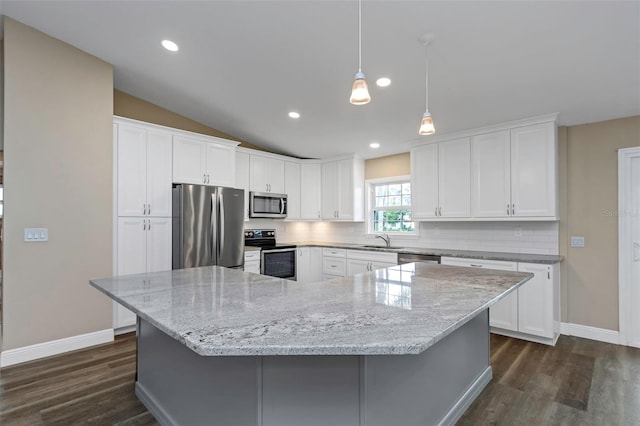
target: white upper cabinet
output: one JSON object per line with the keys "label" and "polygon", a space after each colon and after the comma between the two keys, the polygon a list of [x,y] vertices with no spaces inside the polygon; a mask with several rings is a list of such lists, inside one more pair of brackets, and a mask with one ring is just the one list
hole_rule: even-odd
{"label": "white upper cabinet", "polygon": [[418,219],[459,218],[470,218],[470,141],[468,137],[459,139],[412,148],[411,155],[412,190],[413,218]]}
{"label": "white upper cabinet", "polygon": [[300,178],[301,187],[300,202],[300,219],[309,220],[317,220],[321,219],[321,185],[322,178],[321,165],[317,163],[301,163]]}
{"label": "white upper cabinet", "polygon": [[285,170],[284,161],[279,159],[265,156],[252,154],[250,157],[250,190],[257,192],[270,192],[280,194],[285,193]]}
{"label": "white upper cabinet", "polygon": [[117,123],[117,164],[116,162],[118,216],[143,216],[166,217],[171,216],[171,161],[172,154],[171,133],[159,131],[139,126]]}
{"label": "white upper cabinet", "polygon": [[511,176],[510,131],[506,130],[475,136],[472,140],[473,164],[473,213],[475,217],[487,217],[498,218],[510,216],[511,208],[511,187],[510,182]]}
{"label": "white upper cabinet", "polygon": [[550,122],[473,136],[473,217],[488,218],[527,218],[546,217],[553,219],[557,217],[557,144],[554,123]]}
{"label": "white upper cabinet", "polygon": [[517,217],[531,217],[542,216],[557,217],[557,143],[555,126],[552,122],[529,126],[516,128],[511,130],[511,184],[512,214]]}
{"label": "white upper cabinet", "polygon": [[321,204],[322,218],[326,220],[355,221],[364,221],[364,161],[360,158],[355,156],[350,159],[339,160],[322,163],[321,172],[322,176],[321,193],[322,193]]}
{"label": "white upper cabinet", "polygon": [[249,192],[250,170],[250,155],[243,152],[236,152],[235,183],[235,187],[244,190],[244,198],[245,202],[244,215],[245,221],[249,219]]}
{"label": "white upper cabinet", "polygon": [[287,194],[287,219],[296,220],[301,219],[301,167],[300,163],[289,161],[285,161],[285,188],[284,193]]}
{"label": "white upper cabinet", "polygon": [[173,142],[173,182],[233,187],[235,183],[235,147],[237,143],[221,140],[217,138],[197,138],[178,135],[174,135]]}

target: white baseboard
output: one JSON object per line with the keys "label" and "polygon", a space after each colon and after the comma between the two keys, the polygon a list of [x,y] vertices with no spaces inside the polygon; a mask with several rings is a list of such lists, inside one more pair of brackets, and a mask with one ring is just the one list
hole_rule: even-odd
{"label": "white baseboard", "polygon": [[106,329],[94,332],[46,342],[0,352],[0,367],[5,367],[16,364],[34,360],[71,351],[80,349],[100,344],[111,342],[115,339],[113,329]]}
{"label": "white baseboard", "polygon": [[619,331],[610,330],[577,324],[567,323],[561,323],[561,334],[570,336],[574,336],[598,341],[615,344],[620,344]]}

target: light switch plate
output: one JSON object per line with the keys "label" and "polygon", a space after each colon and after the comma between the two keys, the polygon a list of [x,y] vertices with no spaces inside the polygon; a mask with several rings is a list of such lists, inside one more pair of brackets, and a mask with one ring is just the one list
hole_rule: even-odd
{"label": "light switch plate", "polygon": [[41,242],[48,241],[48,228],[24,228],[24,242]]}
{"label": "light switch plate", "polygon": [[582,236],[571,236],[570,243],[572,248],[573,247],[585,247],[585,238]]}

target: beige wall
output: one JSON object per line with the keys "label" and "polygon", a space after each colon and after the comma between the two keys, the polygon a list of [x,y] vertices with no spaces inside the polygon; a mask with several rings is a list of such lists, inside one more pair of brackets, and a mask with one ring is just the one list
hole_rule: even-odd
{"label": "beige wall", "polygon": [[410,155],[408,152],[399,154],[382,157],[371,159],[365,161],[365,179],[370,179],[391,177],[395,176],[410,175]]}
{"label": "beige wall", "polygon": [[4,105],[3,98],[4,100],[4,41],[0,39],[0,150],[2,150],[4,145],[4,130],[3,132],[4,124],[4,115],[3,111]]}
{"label": "beige wall", "polygon": [[[111,328],[112,324],[112,302],[88,284],[88,279],[112,275],[112,154],[113,74],[111,65],[33,29],[5,17],[4,26],[5,70],[5,186],[3,351],[10,349]],[[24,227],[45,227],[49,229],[49,241],[41,243],[23,243]]]}
{"label": "beige wall", "polygon": [[[565,253],[567,307],[566,322],[613,330],[618,330],[618,218],[612,213],[618,210],[618,178],[617,155],[618,149],[640,145],[640,116],[568,127],[566,141],[566,198],[560,202],[566,209],[566,214],[561,222],[561,246]],[[566,247],[567,239],[572,236],[585,236],[585,248]]]}
{"label": "beige wall", "polygon": [[235,137],[205,125],[141,99],[126,93],[115,89],[113,95],[114,114],[120,116],[165,126],[194,132],[232,140],[240,142],[240,146],[253,149],[264,150],[264,149],[243,141]]}

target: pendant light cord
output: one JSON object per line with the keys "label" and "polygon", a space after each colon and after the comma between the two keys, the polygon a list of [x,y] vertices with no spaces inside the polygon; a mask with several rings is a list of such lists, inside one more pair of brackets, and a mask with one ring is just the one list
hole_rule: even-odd
{"label": "pendant light cord", "polygon": [[362,56],[361,39],[361,33],[362,35],[361,26],[361,6],[362,0],[359,0],[359,72],[361,72],[361,60]]}
{"label": "pendant light cord", "polygon": [[429,63],[428,46],[428,42],[425,46],[426,56],[425,79],[425,101],[426,111],[428,111],[428,75]]}

